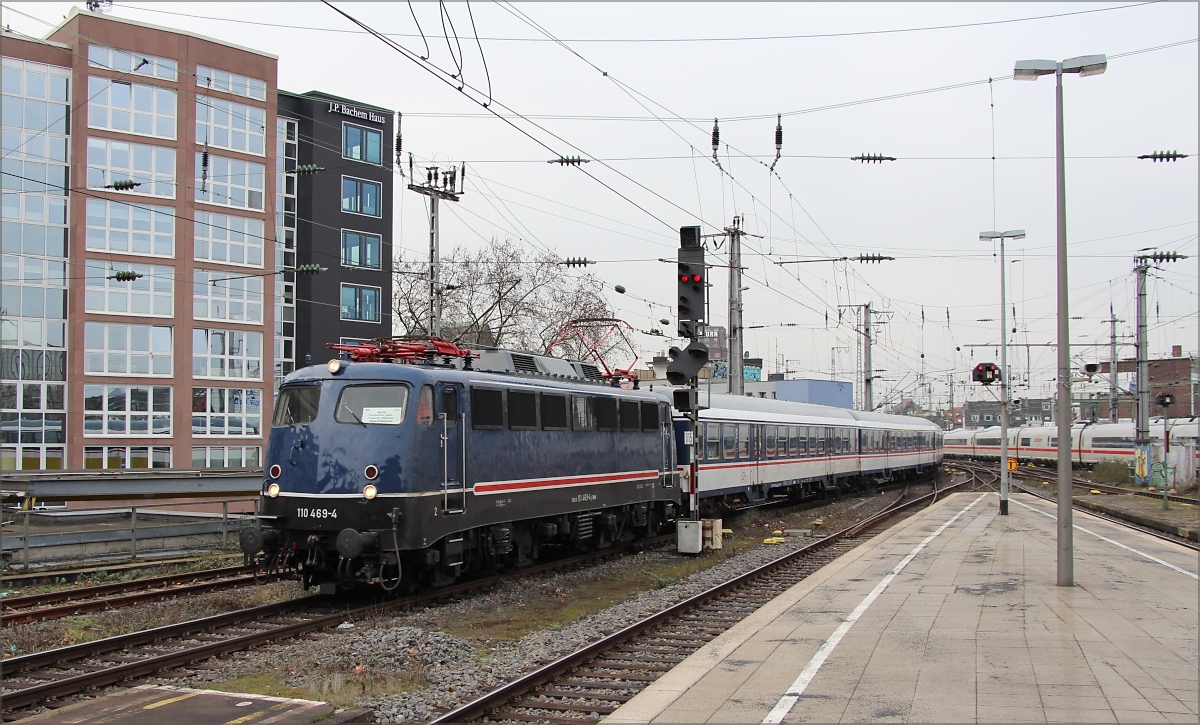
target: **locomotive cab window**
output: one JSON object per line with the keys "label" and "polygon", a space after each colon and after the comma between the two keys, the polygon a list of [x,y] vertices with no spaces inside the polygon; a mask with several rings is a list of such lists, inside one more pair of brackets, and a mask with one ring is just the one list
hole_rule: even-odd
{"label": "locomotive cab window", "polygon": [[510,390],[508,394],[508,413],[510,429],[519,430],[533,430],[538,428],[538,410],[536,393]]}
{"label": "locomotive cab window", "polygon": [[273,425],[279,427],[311,423],[316,417],[319,405],[320,387],[313,385],[305,386],[285,387],[280,392],[274,415]]}
{"label": "locomotive cab window", "polygon": [[503,390],[473,387],[471,391],[471,413],[473,429],[500,429],[504,427],[505,420],[504,411],[504,395]]}
{"label": "locomotive cab window", "polygon": [[542,394],[540,401],[541,422],[543,430],[566,430],[568,426],[567,396]]}
{"label": "locomotive cab window", "polygon": [[345,387],[340,393],[334,418],[337,422],[355,425],[399,425],[404,421],[409,392],[408,386],[382,383],[381,385],[354,385]]}
{"label": "locomotive cab window", "polygon": [[441,412],[445,417],[447,426],[452,427],[456,426],[458,418],[458,398],[457,391],[452,387],[444,387],[441,392]]}
{"label": "locomotive cab window", "polygon": [[425,427],[429,427],[433,425],[434,421],[433,390],[431,385],[424,385],[421,389],[417,402],[416,419],[418,425]]}
{"label": "locomotive cab window", "polygon": [[592,403],[597,429],[600,431],[617,431],[619,428],[619,421],[617,399],[609,397],[597,397],[592,399]]}

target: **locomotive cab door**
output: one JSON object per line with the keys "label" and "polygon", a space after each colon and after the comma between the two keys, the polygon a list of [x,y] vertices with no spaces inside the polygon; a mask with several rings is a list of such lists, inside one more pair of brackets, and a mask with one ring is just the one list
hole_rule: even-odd
{"label": "locomotive cab door", "polygon": [[443,461],[443,511],[448,514],[459,514],[465,512],[466,500],[466,425],[465,414],[462,410],[463,388],[460,384],[439,383],[436,387],[437,424],[440,428],[440,437]]}
{"label": "locomotive cab door", "polygon": [[664,488],[672,488],[676,475],[674,456],[674,427],[670,407],[665,404],[659,404],[659,413],[661,448],[659,471],[660,485]]}

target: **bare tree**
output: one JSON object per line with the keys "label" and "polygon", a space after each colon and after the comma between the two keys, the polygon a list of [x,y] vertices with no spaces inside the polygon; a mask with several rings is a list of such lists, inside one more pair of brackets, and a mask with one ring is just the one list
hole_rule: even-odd
{"label": "bare tree", "polygon": [[[485,247],[473,251],[459,245],[442,258],[442,328],[444,337],[468,345],[490,345],[541,352],[556,339],[562,326],[571,319],[609,317],[614,314],[602,294],[603,282],[589,274],[568,274],[555,254],[533,250],[513,240],[493,238]],[[400,261],[395,267],[393,313],[404,334],[428,335],[430,309],[427,261]],[[573,342],[563,347],[568,354],[582,354],[581,346]]]}

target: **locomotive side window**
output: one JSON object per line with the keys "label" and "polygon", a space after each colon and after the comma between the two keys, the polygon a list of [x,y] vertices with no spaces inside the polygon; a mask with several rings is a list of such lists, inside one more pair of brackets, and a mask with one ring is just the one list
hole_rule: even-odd
{"label": "locomotive side window", "polygon": [[659,408],[657,404],[652,402],[643,402],[641,405],[641,429],[644,431],[658,431],[660,425],[659,420]]}
{"label": "locomotive side window", "polygon": [[456,426],[458,418],[458,398],[457,391],[451,387],[446,387],[442,389],[442,413],[445,415],[447,424],[450,428]]}
{"label": "locomotive side window", "polygon": [[617,431],[619,428],[619,423],[617,399],[609,397],[597,397],[592,399],[593,410],[598,431]]}
{"label": "locomotive side window", "polygon": [[471,412],[473,429],[499,429],[504,427],[504,395],[503,390],[471,387]]}
{"label": "locomotive side window", "polygon": [[627,432],[637,432],[641,430],[640,407],[638,401],[621,400],[619,404],[620,430]]}
{"label": "locomotive side window", "polygon": [[508,390],[508,408],[509,428],[516,430],[520,429],[529,430],[538,429],[538,410],[536,393]]}
{"label": "locomotive side window", "polygon": [[542,394],[540,402],[542,429],[547,430],[566,430],[568,426],[567,397],[559,395]]}
{"label": "locomotive side window", "polygon": [[[425,427],[430,427],[434,424],[433,391],[432,386],[428,385],[424,385],[419,394],[416,413],[416,420],[418,425]],[[339,412],[342,410],[339,405]]]}
{"label": "locomotive side window", "polygon": [[582,396],[572,396],[571,400],[572,412],[572,430],[577,431],[588,431],[595,430],[595,422],[589,402],[589,398]]}
{"label": "locomotive side window", "polygon": [[315,419],[319,406],[320,386],[296,386],[283,388],[280,392],[274,415],[273,425],[279,427],[310,423]]}
{"label": "locomotive side window", "polygon": [[404,421],[408,397],[408,387],[401,385],[355,385],[344,387],[339,397],[334,417],[337,422],[360,425],[399,425]]}

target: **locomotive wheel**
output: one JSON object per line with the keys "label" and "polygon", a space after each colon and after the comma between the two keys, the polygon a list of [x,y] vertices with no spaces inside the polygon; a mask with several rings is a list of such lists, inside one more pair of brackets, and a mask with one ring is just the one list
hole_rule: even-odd
{"label": "locomotive wheel", "polygon": [[512,553],[514,567],[523,568],[532,565],[537,557],[537,545],[532,533],[526,528],[522,527],[514,529],[513,536],[514,549]]}

